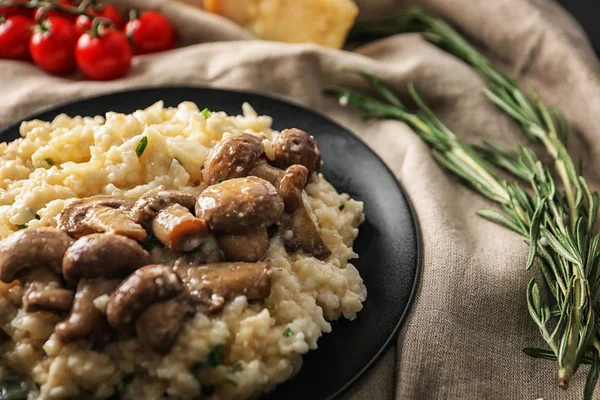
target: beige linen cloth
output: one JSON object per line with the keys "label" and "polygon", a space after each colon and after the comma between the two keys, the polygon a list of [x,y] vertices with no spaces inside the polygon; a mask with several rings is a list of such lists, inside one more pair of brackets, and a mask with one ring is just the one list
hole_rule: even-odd
{"label": "beige linen cloth", "polygon": [[[422,229],[424,251],[422,272],[414,304],[398,338],[373,369],[345,395],[350,399],[581,399],[587,366],[582,368],[566,393],[556,387],[556,363],[531,359],[521,353],[522,346],[544,346],[527,312],[524,291],[531,274],[525,271],[526,247],[519,236],[475,216],[475,210],[489,204],[462,186],[434,162],[427,147],[407,127],[396,121],[362,121],[358,114],[321,95],[322,88],[336,83],[365,88],[361,82],[336,70],[343,65],[356,66],[386,79],[405,97],[407,83],[415,82],[435,111],[457,132],[473,143],[487,138],[509,145],[524,139],[517,127],[482,97],[483,82],[470,68],[424,41],[418,34],[396,35],[348,52],[312,46],[253,41],[251,35],[228,21],[181,4],[166,0],[130,0],[129,5],[162,10],[171,18],[179,32],[181,47],[167,53],[137,57],[130,75],[125,79],[107,83],[83,81],[79,76],[53,77],[28,64],[0,60],[0,127],[42,109],[77,98],[134,87],[184,84],[255,90],[288,99],[327,114],[362,138],[392,169],[414,203]],[[586,172],[595,189],[600,189],[600,175],[595,171],[600,148],[598,141],[600,98],[599,66],[587,41],[573,19],[551,0],[422,0],[420,6],[447,19],[476,41],[483,51],[521,81],[526,88],[536,90],[550,104],[561,107],[573,129],[570,148],[588,161]],[[361,0],[361,19],[383,17],[410,4],[403,0]]]}

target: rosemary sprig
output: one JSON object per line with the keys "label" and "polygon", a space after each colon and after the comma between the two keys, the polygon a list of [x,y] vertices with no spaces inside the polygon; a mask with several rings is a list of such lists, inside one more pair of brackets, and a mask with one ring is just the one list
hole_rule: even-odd
{"label": "rosemary sprig", "polygon": [[[599,235],[593,231],[598,208],[598,195],[590,190],[585,178],[577,173],[572,160],[565,147],[567,132],[565,120],[557,110],[551,110],[535,95],[525,96],[516,81],[500,72],[447,24],[418,10],[411,10],[394,20],[400,25],[396,30],[414,30],[417,26],[431,40],[473,66],[489,83],[486,94],[496,105],[517,121],[528,138],[544,145],[546,151],[553,159],[553,167],[561,187],[557,186],[552,174],[531,149],[520,145],[512,152],[488,141],[481,148],[464,143],[438,119],[425,103],[414,86],[409,85],[409,92],[418,109],[418,113],[410,113],[394,94],[392,89],[374,76],[359,72],[383,99],[379,100],[347,88],[330,88],[325,90],[326,94],[337,98],[342,105],[349,105],[365,111],[367,117],[396,119],[405,123],[432,147],[433,154],[442,165],[459,177],[466,185],[499,205],[501,210],[479,210],[479,215],[511,229],[525,237],[529,247],[526,269],[531,268],[536,259],[551,296],[544,299],[535,280],[529,282],[526,292],[528,310],[552,353],[526,351],[527,355],[557,359],[559,366],[559,385],[566,389],[570,380],[582,362],[591,363],[584,397],[590,400],[597,382],[600,346],[598,335],[598,313],[595,302],[599,281],[597,277]],[[512,175],[516,180],[508,182],[498,177],[495,168],[504,170]],[[519,182],[527,182],[532,190],[528,193]],[[368,26],[361,26],[362,35],[369,31]],[[393,31],[389,22],[385,29]]]}

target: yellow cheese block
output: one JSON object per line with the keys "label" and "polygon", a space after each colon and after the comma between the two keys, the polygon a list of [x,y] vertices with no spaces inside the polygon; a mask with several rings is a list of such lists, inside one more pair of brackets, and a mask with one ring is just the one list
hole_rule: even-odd
{"label": "yellow cheese block", "polygon": [[335,48],[342,48],[348,32],[352,26],[358,13],[358,6],[351,0],[204,0],[204,8],[208,11],[224,16],[247,28],[262,39],[299,43],[309,42]]}

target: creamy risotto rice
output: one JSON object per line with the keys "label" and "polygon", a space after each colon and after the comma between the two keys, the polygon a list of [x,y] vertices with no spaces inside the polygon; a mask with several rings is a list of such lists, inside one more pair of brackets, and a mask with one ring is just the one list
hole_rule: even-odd
{"label": "creamy risotto rice", "polygon": [[[28,399],[108,399],[118,391],[122,399],[242,399],[257,396],[293,376],[302,365],[301,355],[316,348],[319,337],[331,330],[330,322],[340,317],[354,320],[368,294],[359,273],[349,261],[358,255],[351,249],[363,219],[363,204],[337,192],[320,174],[314,174],[305,189],[304,202],[332,254],[323,261],[300,252],[288,253],[279,236],[272,236],[267,254],[272,263],[271,293],[263,302],[249,302],[243,295],[229,301],[221,312],[210,316],[199,311],[188,319],[168,355],[147,350],[134,336],[114,341],[102,348],[93,348],[86,340],[63,344],[55,337],[54,326],[65,317],[46,312],[25,312],[22,306],[23,289],[18,283],[0,284],[0,377],[28,377],[32,388]],[[136,201],[143,193],[160,186],[185,191],[197,196],[205,187],[200,169],[211,148],[221,139],[242,131],[261,137],[266,156],[271,157],[273,150],[271,139],[279,133],[271,129],[271,117],[258,115],[249,104],[243,104],[243,115],[229,116],[222,112],[201,112],[194,103],[185,102],[174,108],[166,108],[159,102],[146,109],[128,115],[110,112],[104,117],[78,117],[58,116],[52,122],[30,121],[20,125],[21,138],[11,143],[0,143],[0,239],[22,229],[57,226],[57,215],[74,199],[103,194]],[[107,295],[96,299],[93,304],[102,311],[106,308]],[[143,136],[147,138],[147,145],[139,158],[136,151]],[[164,258],[157,249],[152,255],[156,258]]]}

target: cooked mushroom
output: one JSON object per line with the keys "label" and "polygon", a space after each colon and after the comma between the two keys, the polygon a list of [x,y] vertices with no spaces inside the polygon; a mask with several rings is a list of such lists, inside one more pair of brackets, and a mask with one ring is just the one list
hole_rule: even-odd
{"label": "cooked mushroom", "polygon": [[38,268],[46,268],[60,274],[63,255],[73,241],[67,234],[57,229],[51,228],[32,228],[19,231],[14,233],[0,243],[0,282],[9,283],[16,279],[26,270]]}
{"label": "cooked mushroom", "polygon": [[273,164],[280,168],[285,169],[293,165],[297,164],[305,166],[311,172],[316,171],[318,172],[321,166],[321,152],[315,139],[303,130],[293,128],[284,130],[273,140],[274,154]]}
{"label": "cooked mushroom", "polygon": [[57,288],[49,288],[38,290],[35,286],[31,286],[26,292],[23,298],[24,309],[27,313],[42,311],[70,311],[73,302],[74,294],[71,290]]}
{"label": "cooked mushroom", "polygon": [[243,233],[250,230],[256,230],[270,226],[277,222],[282,215],[284,207],[283,202],[274,186],[265,180],[255,177],[231,179],[209,187],[202,192],[196,204],[196,215],[205,221],[213,232],[220,233]]}
{"label": "cooked mushroom", "polygon": [[283,173],[283,170],[270,165],[263,157],[255,163],[254,167],[250,170],[249,175],[258,177],[267,181],[276,186],[278,181]]}
{"label": "cooked mushroom", "polygon": [[150,229],[161,243],[173,250],[185,252],[192,251],[200,246],[206,239],[209,233],[204,221],[195,217],[193,213],[196,201],[196,197],[186,192],[181,191],[169,190],[160,187],[146,193],[137,200],[132,210],[131,214],[134,220]]}
{"label": "cooked mushroom", "polygon": [[67,319],[57,324],[55,328],[56,337],[62,342],[66,343],[84,339],[90,339],[95,343],[105,343],[110,333],[110,329],[106,320],[106,315],[95,306],[94,300],[104,295],[110,294],[117,286],[120,281],[114,280],[95,279],[91,280],[83,279],[78,284],[74,302],[70,314]]}
{"label": "cooked mushroom", "polygon": [[219,246],[215,237],[211,235],[207,241],[199,248],[192,252],[186,253],[176,260],[174,264],[176,266],[191,266],[218,262],[224,260],[225,258],[223,251]]}
{"label": "cooked mushroom", "polygon": [[63,209],[58,217],[58,227],[72,236],[78,238],[92,233],[105,232],[126,236],[138,241],[142,241],[146,239],[147,233],[143,227],[133,221],[126,213],[131,207],[131,203],[126,200],[116,198],[112,196],[100,195],[76,200]]}
{"label": "cooked mushroom", "polygon": [[212,148],[204,163],[202,172],[204,180],[209,186],[232,178],[238,178],[245,177],[256,162],[263,153],[263,148],[261,139],[249,133],[238,133],[221,140],[216,146]]}
{"label": "cooked mushroom", "polygon": [[223,251],[226,260],[231,261],[236,261],[255,262],[264,260],[266,254],[269,247],[269,239],[266,228],[265,228],[241,234],[223,234],[218,236],[217,239],[219,245]]}
{"label": "cooked mushroom", "polygon": [[110,326],[117,329],[126,330],[130,327],[138,316],[152,304],[170,299],[176,296],[184,289],[181,280],[171,267],[164,265],[156,264],[158,265],[148,265],[136,271],[124,280],[111,295],[107,307],[107,316]]}
{"label": "cooked mushroom", "polygon": [[216,312],[223,308],[225,301],[243,295],[249,300],[258,300],[267,298],[270,294],[271,284],[271,261],[253,263],[236,262],[232,263],[217,263],[199,266],[178,266],[174,269],[181,277],[192,301],[204,308],[208,312]]}
{"label": "cooked mushroom", "polygon": [[289,251],[296,251],[300,249],[314,257],[324,259],[330,256],[331,252],[325,243],[317,227],[306,209],[302,196],[303,189],[306,184],[308,174],[308,170],[304,167],[300,165],[295,165],[290,167],[286,170],[279,183],[279,192],[284,200],[286,209],[286,212],[281,219],[279,226],[279,234],[286,247]]}
{"label": "cooked mushroom", "polygon": [[62,264],[63,277],[69,282],[74,283],[83,278],[104,278],[108,279],[124,277],[141,267],[151,263],[150,254],[139,245],[136,241],[124,236],[106,233],[98,233],[81,237],[65,252]]}
{"label": "cooked mushroom", "polygon": [[192,310],[181,297],[176,298],[154,304],[147,308],[137,319],[135,325],[137,337],[148,347],[159,353],[167,354],[175,342],[187,314],[191,312]]}

